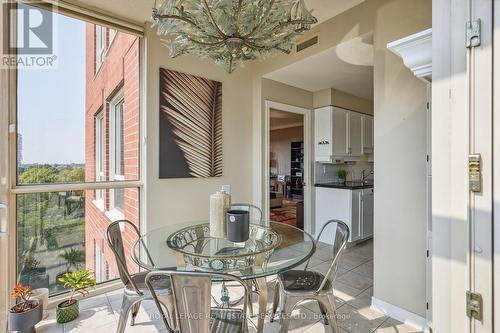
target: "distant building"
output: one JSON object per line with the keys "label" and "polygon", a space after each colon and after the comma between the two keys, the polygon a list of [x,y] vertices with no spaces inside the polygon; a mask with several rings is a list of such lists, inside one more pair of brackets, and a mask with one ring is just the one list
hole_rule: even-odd
{"label": "distant building", "polygon": [[[111,29],[87,23],[86,28],[86,95],[85,99],[86,117],[86,130],[85,161],[87,182],[137,180],[139,175],[139,41],[137,37]],[[139,225],[139,190],[135,188],[128,189],[92,190],[86,191],[85,209],[86,223],[85,228],[86,266],[95,272],[97,281],[102,282],[119,276],[112,251],[108,248],[105,238],[106,227],[113,221],[125,219]],[[131,246],[128,235],[126,235],[127,247]],[[133,262],[128,262],[130,269],[134,269]]]}

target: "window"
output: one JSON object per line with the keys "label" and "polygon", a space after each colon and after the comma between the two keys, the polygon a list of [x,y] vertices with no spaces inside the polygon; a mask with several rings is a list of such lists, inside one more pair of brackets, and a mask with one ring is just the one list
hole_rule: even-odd
{"label": "window", "polygon": [[[120,275],[104,237],[107,226],[119,215],[140,226],[140,192],[144,187],[139,175],[139,143],[141,137],[139,119],[139,60],[140,40],[134,35],[120,32],[120,48],[104,56],[107,45],[107,28],[53,12],[53,19],[58,21],[57,67],[44,69],[18,68],[16,85],[17,107],[14,121],[17,126],[17,135],[13,135],[12,151],[17,152],[17,160],[9,160],[10,164],[17,173],[17,181],[14,185],[17,253],[16,279],[35,288],[48,288],[51,296],[68,291],[57,279],[66,272],[87,268],[96,271],[98,281],[104,283]],[[52,188],[57,183],[57,189]]]}
{"label": "window", "polygon": [[105,28],[101,26],[97,25],[95,25],[95,73],[96,73],[100,70],[101,65],[104,61],[106,39],[105,38]]}
{"label": "window", "polygon": [[[124,173],[125,166],[124,153],[124,104],[123,93],[122,91],[117,94],[110,103],[110,124],[112,139],[110,146],[111,173],[110,178],[114,180],[122,181],[125,180]],[[123,189],[113,189],[111,192],[110,209],[118,211],[114,213],[124,214],[124,193]],[[118,219],[122,217],[120,214],[117,218]]]}
{"label": "window", "polygon": [[[101,111],[95,116],[95,169],[95,181],[99,182],[105,180],[104,173],[104,151],[105,149],[104,144],[105,140],[104,135],[104,123],[103,112]],[[103,199],[103,190],[95,190],[95,199],[97,202],[96,204],[103,210],[104,206]]]}
{"label": "window", "polygon": [[113,29],[109,29],[109,43],[108,48],[110,47],[114,40],[118,32],[116,31],[118,30]]}

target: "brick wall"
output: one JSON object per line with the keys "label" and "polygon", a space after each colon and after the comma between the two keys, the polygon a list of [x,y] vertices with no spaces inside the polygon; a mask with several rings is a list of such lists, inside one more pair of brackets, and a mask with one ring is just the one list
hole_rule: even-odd
{"label": "brick wall", "polygon": [[[95,46],[95,25],[87,23],[86,28],[86,94],[85,98],[86,116],[85,122],[86,128],[85,156],[86,160],[86,181],[93,182],[96,178],[95,156],[96,152],[95,131],[95,117],[99,112],[103,111],[104,135],[104,180],[113,180],[110,171],[110,107],[109,102],[118,91],[123,91],[124,101],[124,143],[124,174],[125,180],[138,180],[139,174],[139,38],[120,32],[110,41],[109,29],[105,29],[106,41],[106,50],[104,61],[96,71]],[[106,228],[111,221],[109,211],[111,190],[103,190],[103,209],[99,208],[95,201],[95,190],[87,190],[86,195],[85,213],[86,217],[86,267],[93,270],[100,269],[95,264],[95,244],[99,247],[103,255],[102,262],[103,280],[119,276],[113,254],[106,244],[105,237]],[[124,218],[138,225],[139,221],[139,189],[124,189]],[[124,235],[125,249],[127,256],[135,238],[130,232],[126,231]],[[128,257],[128,267],[134,272],[137,268]]]}

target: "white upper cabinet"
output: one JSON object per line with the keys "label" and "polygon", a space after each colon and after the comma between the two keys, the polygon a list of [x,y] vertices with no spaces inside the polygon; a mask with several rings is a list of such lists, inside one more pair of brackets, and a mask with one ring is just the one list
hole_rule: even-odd
{"label": "white upper cabinet", "polygon": [[364,115],[363,114],[362,121],[362,125],[363,147],[363,153],[366,154],[372,154],[374,150],[374,140],[373,136],[374,132],[373,130],[374,126],[374,121],[372,116]]}
{"label": "white upper cabinet", "polygon": [[362,114],[354,112],[349,112],[349,146],[348,151],[350,156],[357,157],[361,156],[362,152]]}
{"label": "white upper cabinet", "polygon": [[333,139],[333,157],[339,157],[348,156],[349,152],[348,148],[348,127],[349,111],[341,108],[336,107],[332,107],[332,118],[333,122],[331,125],[333,131],[332,135]]}
{"label": "white upper cabinet", "polygon": [[331,161],[332,155],[332,116],[331,107],[323,107],[315,110],[314,116],[315,120],[315,160],[319,162],[327,162]]}
{"label": "white upper cabinet", "polygon": [[373,117],[334,106],[327,106],[315,110],[315,160],[318,162],[332,162],[333,159],[355,160],[364,154],[373,154]]}

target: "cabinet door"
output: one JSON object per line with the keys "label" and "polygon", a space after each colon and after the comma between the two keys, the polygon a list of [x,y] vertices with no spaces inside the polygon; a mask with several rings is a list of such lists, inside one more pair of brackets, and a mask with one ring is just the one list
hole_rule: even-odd
{"label": "cabinet door", "polygon": [[358,113],[354,112],[349,112],[349,131],[348,135],[349,139],[349,147],[348,151],[350,156],[361,156],[362,152],[362,115]]}
{"label": "cabinet door", "polygon": [[362,230],[363,238],[367,238],[373,236],[374,230],[373,216],[374,202],[374,192],[373,188],[371,189],[363,189],[363,206],[362,213],[363,226]]}
{"label": "cabinet door", "polygon": [[363,153],[369,154],[373,153],[374,144],[373,143],[373,117],[369,116],[363,116],[362,119],[362,124],[363,146]]}
{"label": "cabinet door", "polygon": [[325,108],[316,109],[315,112],[315,160],[320,162],[325,161],[330,161],[332,153],[332,130],[331,126],[332,122],[332,116],[331,107],[323,107]]}
{"label": "cabinet door", "polygon": [[352,190],[352,197],[351,212],[352,216],[351,225],[351,241],[355,241],[361,239],[362,225],[361,226],[362,216],[362,194],[363,194],[362,190]]}
{"label": "cabinet door", "polygon": [[348,119],[348,115],[349,111],[347,110],[336,107],[333,107],[332,116],[332,123],[329,124],[332,126],[333,144],[333,156],[340,156],[340,157],[348,155],[348,139],[347,135]]}

